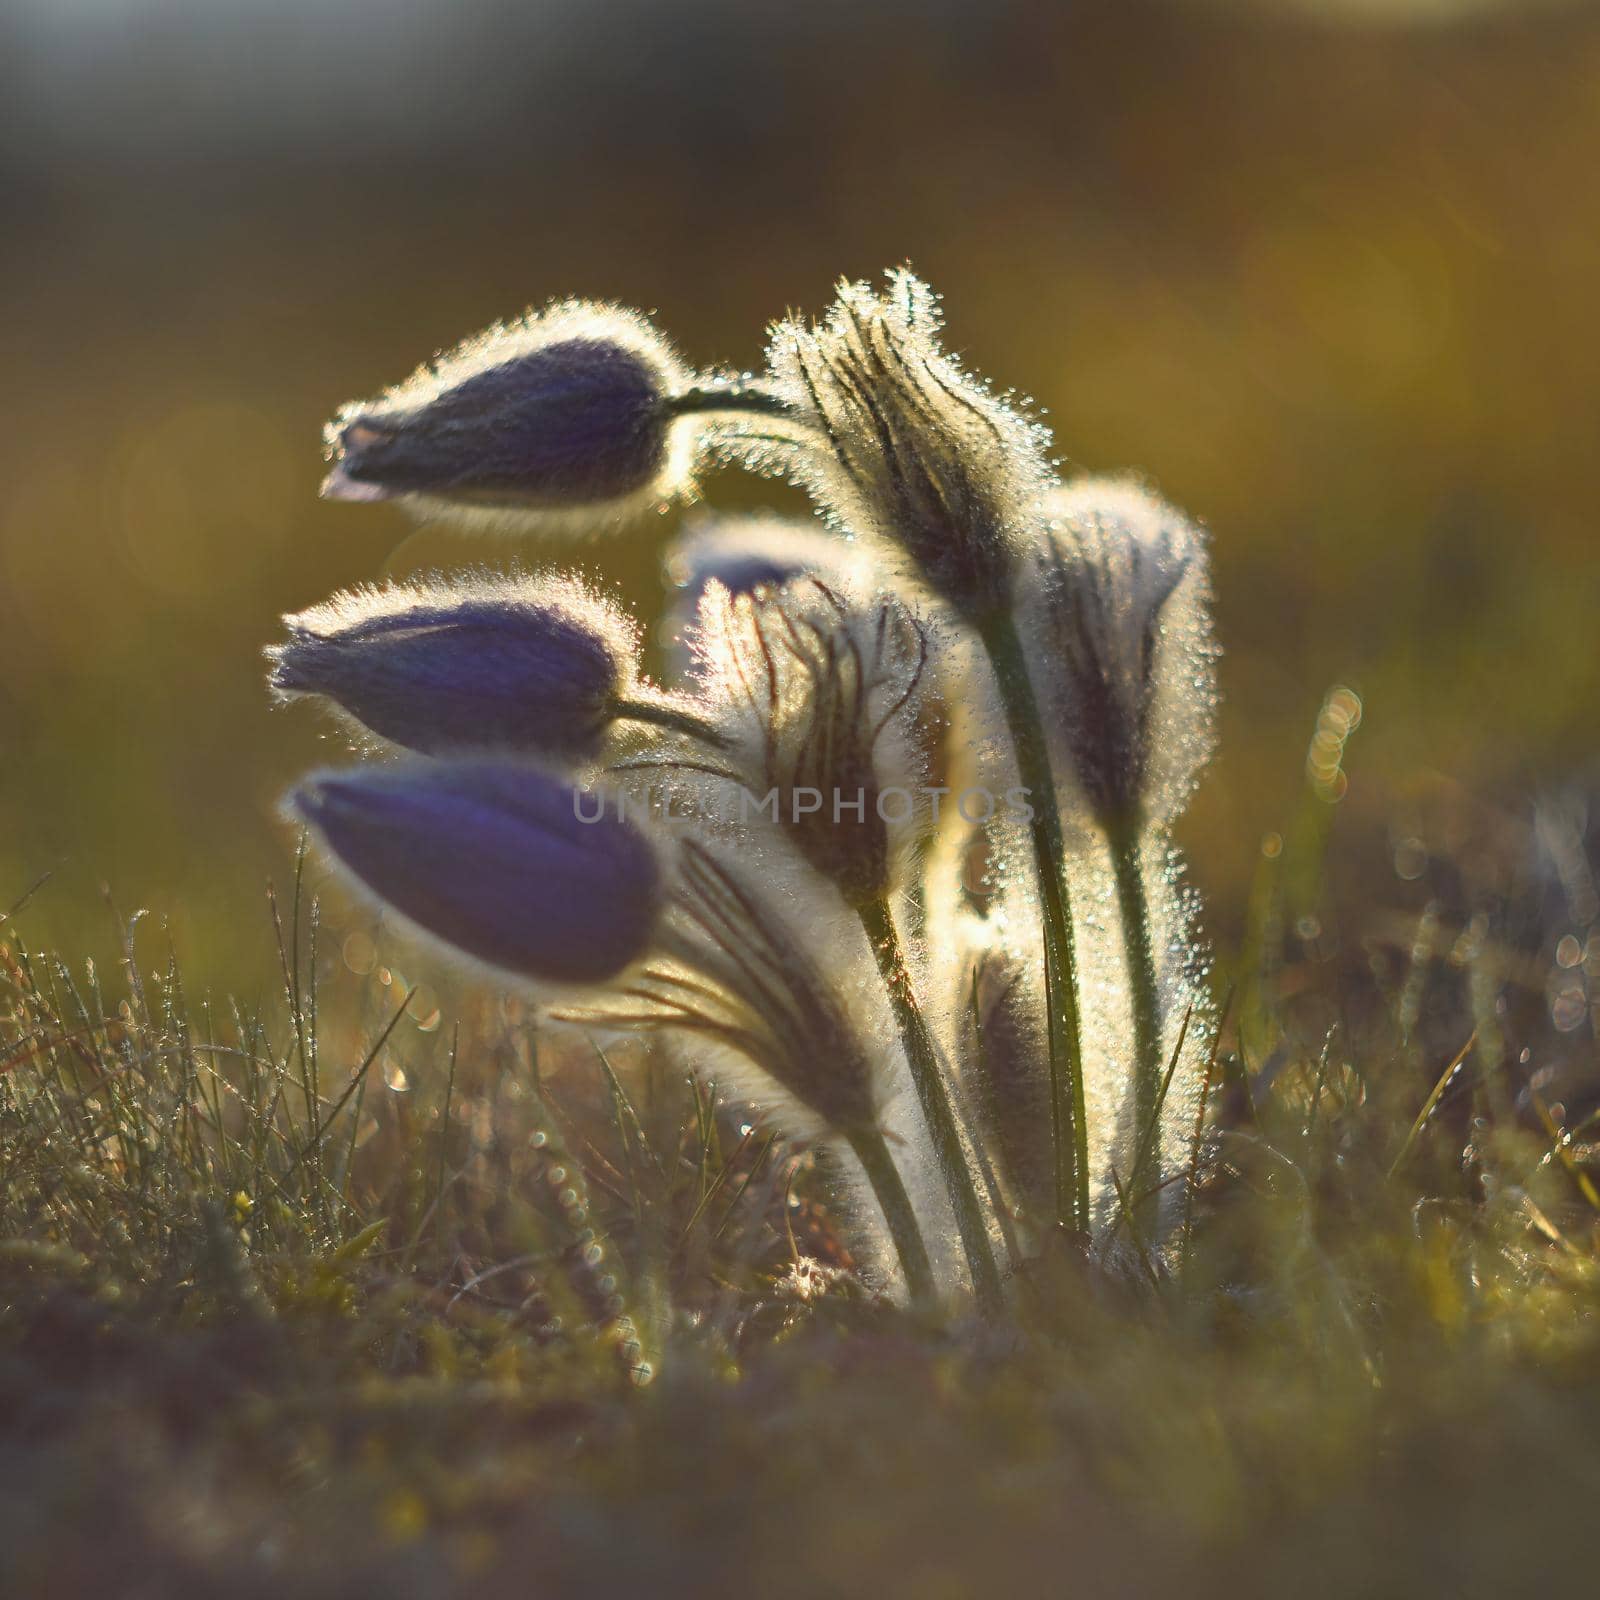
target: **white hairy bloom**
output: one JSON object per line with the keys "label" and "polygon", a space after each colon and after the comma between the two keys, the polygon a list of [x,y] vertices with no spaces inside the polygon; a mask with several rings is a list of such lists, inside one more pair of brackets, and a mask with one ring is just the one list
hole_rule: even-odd
{"label": "white hairy bloom", "polygon": [[717,708],[731,746],[727,758],[737,770],[747,793],[774,809],[777,823],[791,836],[806,860],[855,904],[877,899],[890,888],[895,845],[909,839],[922,808],[915,790],[924,763],[917,745],[916,698],[929,652],[926,630],[903,604],[887,591],[863,600],[814,576],[736,596],[714,581],[702,598],[694,639],[706,701]]}
{"label": "white hairy bloom", "polygon": [[882,293],[863,282],[841,282],[834,305],[820,325],[789,319],[774,325],[768,347],[773,387],[810,434],[811,443],[786,454],[787,468],[839,527],[862,532],[900,550],[915,577],[968,619],[983,619],[1005,604],[1014,565],[1032,509],[1047,485],[1045,432],[958,364],[940,345],[941,318],[936,297],[924,282],[904,269],[891,273]]}
{"label": "white hairy bloom", "polygon": [[[1019,621],[1037,670],[1046,722],[1057,751],[1058,777],[1069,778],[1100,822],[1168,824],[1181,810],[1214,744],[1216,650],[1210,615],[1210,587],[1204,538],[1194,524],[1139,484],[1124,480],[1085,477],[1048,495],[1031,557],[1032,579],[1019,586]],[[1063,803],[1064,818],[1077,809]]]}

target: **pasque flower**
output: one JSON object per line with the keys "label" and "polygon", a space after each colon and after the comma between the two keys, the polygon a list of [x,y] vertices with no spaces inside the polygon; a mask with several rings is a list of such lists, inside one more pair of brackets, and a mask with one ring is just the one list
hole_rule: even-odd
{"label": "pasque flower", "polygon": [[653,940],[663,900],[662,871],[652,842],[609,808],[581,811],[570,786],[538,768],[508,761],[413,761],[312,774],[289,799],[291,813],[308,826],[343,873],[423,930],[470,957],[513,976],[558,987],[593,985],[613,978],[643,954]]}
{"label": "pasque flower", "polygon": [[[1045,430],[944,350],[936,296],[903,269],[879,287],[845,281],[822,320],[775,323],[762,376],[692,372],[646,320],[614,307],[569,301],[479,336],[373,401],[345,406],[328,430],[330,498],[406,500],[424,511],[598,526],[693,490],[696,467],[719,459],[786,474],[812,498],[815,519],[700,519],[665,557],[676,600],[663,638],[695,650],[678,693],[642,680],[638,629],[617,607],[571,578],[442,579],[356,592],[292,617],[270,659],[280,695],[321,697],[372,734],[431,758],[311,777],[291,803],[343,873],[461,955],[562,994],[562,1014],[692,1035],[696,1067],[740,1088],[794,1138],[820,1142],[870,1182],[914,1295],[934,1299],[963,1260],[979,1308],[1002,1305],[1004,1265],[1021,1259],[1007,1198],[1107,1250],[1125,1222],[1146,1262],[1161,1251],[1182,1141],[1193,1134],[1208,1013],[1191,909],[1169,832],[1212,742],[1214,663],[1204,542],[1192,526],[1136,485],[1053,481]],[[915,791],[944,796],[947,817],[993,775],[1020,810],[963,823],[926,851]],[[992,961],[957,943],[974,827],[981,826]],[[528,756],[605,771],[614,798],[570,787]],[[651,780],[635,827],[619,808],[643,780]],[[630,722],[671,736],[620,738]]]}
{"label": "pasque flower", "polygon": [[485,331],[376,398],[344,405],[325,433],[334,465],[323,486],[324,497],[349,500],[412,499],[424,510],[550,513],[580,509],[590,516],[638,510],[685,487],[693,463],[694,440],[687,428],[678,429],[673,401],[689,387],[690,371],[642,316],[611,306],[569,300]]}
{"label": "pasque flower", "polygon": [[693,669],[691,641],[701,600],[711,582],[717,583],[735,597],[774,589],[802,577],[813,576],[832,584],[859,585],[872,583],[873,562],[862,546],[839,537],[816,518],[765,514],[701,514],[695,517],[663,554],[662,571],[673,592],[661,634],[676,670],[687,677]]}
{"label": "pasque flower", "polygon": [[[1162,1081],[1174,1048],[1174,1027],[1203,1004],[1169,944],[1185,925],[1165,836],[1211,750],[1215,704],[1215,661],[1204,545],[1198,529],[1136,482],[1088,478],[1070,484],[1048,497],[1034,551],[1034,580],[1021,586],[1020,625],[1037,663],[1045,723],[1062,787],[1065,813],[1108,844],[1132,1019],[1135,1174],[1122,1174],[1136,1189],[1155,1191],[1173,1139],[1172,1110],[1181,1114],[1196,1071],[1192,1053],[1163,1102]],[[1151,1197],[1134,1207],[1137,1229],[1154,1228],[1160,1200]],[[1080,846],[1083,857],[1099,851],[1097,839]]]}
{"label": "pasque flower", "polygon": [[[774,807],[777,820],[813,867],[836,885],[853,906],[885,895],[890,883],[890,821],[907,822],[911,808],[908,785],[921,775],[916,745],[915,698],[928,655],[924,629],[900,601],[886,592],[863,601],[815,576],[736,595],[714,582],[702,598],[695,640],[708,703],[720,709],[731,747],[726,760],[741,765],[746,787]],[[888,788],[898,789],[894,807],[883,804]]]}
{"label": "pasque flower", "polygon": [[1021,586],[1020,621],[1040,671],[1047,720],[1090,807],[1102,824],[1168,822],[1181,808],[1213,744],[1216,651],[1209,616],[1209,586],[1203,537],[1189,521],[1139,484],[1126,480],[1085,477],[1048,495],[1033,552],[1032,580]]}
{"label": "pasque flower", "polygon": [[891,273],[881,294],[863,282],[841,282],[833,307],[820,325],[789,319],[774,326],[769,343],[769,364],[775,390],[811,436],[784,457],[792,474],[841,526],[871,535],[903,551],[916,575],[962,615],[980,621],[1005,605],[1020,533],[1046,480],[1043,431],[942,351],[938,338],[942,321],[932,289],[906,269]]}
{"label": "pasque flower", "polygon": [[938,1050],[917,1001],[892,907],[891,790],[899,825],[910,820],[913,808],[909,785],[921,778],[925,755],[919,747],[915,700],[928,658],[928,632],[902,601],[886,591],[862,598],[813,576],[739,597],[712,583],[702,602],[698,644],[711,704],[727,707],[727,724],[744,735],[733,740],[728,759],[745,761],[747,780],[775,805],[777,822],[810,865],[834,886],[859,916],[901,1031],[907,1060],[955,1213],[976,1291],[985,1305],[998,1304],[1001,1287]]}
{"label": "pasque flower", "polygon": [[780,586],[796,578],[810,575],[833,580],[865,568],[862,554],[815,519],[766,514],[700,515],[666,550],[662,565],[667,580],[693,603],[714,580],[735,596]]}
{"label": "pasque flower", "polygon": [[658,954],[601,1001],[570,1014],[574,1019],[658,1028],[687,1034],[732,1065],[732,1077],[753,1076],[752,1098],[776,1114],[792,1135],[845,1145],[855,1157],[882,1211],[913,1298],[926,1301],[935,1292],[927,1250],[903,1177],[883,1133],[886,1053],[884,1042],[870,1039],[812,951],[763,887],[714,844],[692,837],[682,840],[674,858],[668,914],[663,918]]}
{"label": "pasque flower", "polygon": [[639,628],[615,603],[569,576],[445,578],[343,592],[325,603],[284,619],[289,639],[268,650],[271,686],[284,697],[321,696],[368,730],[393,743],[430,754],[496,749],[576,759],[597,754],[612,723],[627,719],[696,728],[690,705],[640,683],[637,668]]}

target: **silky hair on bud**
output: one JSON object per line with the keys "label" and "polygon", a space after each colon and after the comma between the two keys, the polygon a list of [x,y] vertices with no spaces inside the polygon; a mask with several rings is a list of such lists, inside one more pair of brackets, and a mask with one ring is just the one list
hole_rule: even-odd
{"label": "silky hair on bud", "polygon": [[1207,549],[1202,531],[1146,488],[1133,480],[1091,477],[1071,482],[1045,497],[1033,558],[1033,581],[1020,587],[1019,620],[1042,670],[1048,720],[1065,756],[1063,776],[1070,775],[1099,820],[1167,825],[1183,808],[1214,745],[1217,649],[1211,619]]}
{"label": "silky hair on bud", "polygon": [[911,271],[902,269],[890,273],[882,293],[863,282],[841,281],[833,306],[819,325],[791,317],[772,327],[768,359],[775,389],[810,430],[810,442],[788,451],[787,470],[837,525],[866,532],[902,553],[911,574],[961,613],[977,621],[1005,606],[1021,528],[1047,483],[1046,432],[960,366],[939,344],[942,321],[934,291]]}
{"label": "silky hair on bud", "polygon": [[692,417],[677,417],[671,402],[689,386],[693,374],[645,317],[619,306],[571,299],[493,326],[422,366],[373,400],[346,403],[325,430],[326,452],[333,466],[323,486],[324,498],[362,501],[398,499],[419,515],[495,527],[594,531],[679,497],[692,497],[699,428]]}
{"label": "silky hair on bud", "polygon": [[662,564],[665,582],[694,602],[713,579],[735,596],[781,585],[801,576],[815,576],[849,584],[864,581],[871,559],[859,543],[838,536],[814,518],[764,513],[735,515],[700,512],[689,521],[682,534],[667,547]]}
{"label": "silky hair on bud", "polygon": [[666,548],[661,569],[670,597],[660,634],[676,672],[685,676],[694,670],[690,640],[699,603],[708,585],[715,580],[736,596],[777,587],[805,575],[852,587],[871,582],[872,556],[861,542],[841,537],[815,518],[765,513],[734,515],[699,512],[690,519],[681,535]]}
{"label": "silky hair on bud", "polygon": [[414,758],[396,764],[312,773],[288,799],[286,814],[309,829],[329,861],[350,884],[462,958],[555,993],[582,990],[615,979],[645,954],[656,938],[664,900],[663,874],[654,843],[595,794],[586,809],[570,784],[536,766],[505,760],[438,761]]}
{"label": "silky hair on bud", "polygon": [[[791,835],[804,857],[854,904],[881,897],[890,886],[895,845],[915,834],[907,825],[921,813],[910,791],[921,779],[925,760],[916,740],[916,698],[929,657],[926,631],[901,601],[886,591],[864,598],[819,577],[802,577],[781,586],[735,596],[714,580],[703,594],[693,640],[706,701],[719,708],[747,791],[775,801],[778,823]],[[886,790],[901,790],[909,804],[886,806]]]}
{"label": "silky hair on bud", "polygon": [[645,694],[638,682],[639,625],[613,601],[571,574],[470,574],[456,578],[432,574],[408,582],[356,588],[284,619],[288,640],[267,650],[269,683],[280,700],[319,697],[361,729],[401,746],[432,754],[498,749],[573,758],[595,756],[619,707]]}

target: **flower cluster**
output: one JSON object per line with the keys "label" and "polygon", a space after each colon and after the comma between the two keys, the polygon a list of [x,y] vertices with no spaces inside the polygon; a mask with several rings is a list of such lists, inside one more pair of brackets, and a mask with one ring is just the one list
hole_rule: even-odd
{"label": "flower cluster", "polygon": [[[1024,1260],[1062,1230],[1109,1257],[1163,1262],[1197,1123],[1212,1017],[1190,901],[1167,833],[1211,748],[1215,690],[1205,542],[1197,529],[1137,484],[1053,480],[1044,430],[943,351],[935,296],[904,270],[883,289],[845,282],[822,320],[774,325],[766,373],[694,372],[641,316],[571,301],[490,331],[329,424],[330,498],[408,501],[424,514],[595,528],[694,492],[697,470],[719,460],[788,476],[813,498],[817,520],[698,517],[667,553],[669,673],[664,686],[645,677],[640,627],[612,599],[566,573],[458,574],[349,593],[285,619],[286,638],[267,653],[278,696],[324,701],[374,747],[404,754],[307,778],[288,804],[342,874],[457,957],[540,993],[563,1022],[641,1028],[678,1038],[693,1067],[735,1084],[776,1127],[830,1155],[857,1232],[858,1256],[886,1287],[930,1304],[963,1295],[994,1314]],[[664,796],[673,826],[637,801]]]}

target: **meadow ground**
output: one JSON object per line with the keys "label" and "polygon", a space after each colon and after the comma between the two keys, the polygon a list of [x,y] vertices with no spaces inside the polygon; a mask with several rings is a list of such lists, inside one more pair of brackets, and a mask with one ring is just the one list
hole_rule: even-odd
{"label": "meadow ground", "polygon": [[27,950],[24,910],[6,925],[0,1128],[4,1159],[0,1564],[7,1593],[410,1595],[546,1593],[980,1594],[1043,1584],[1087,1592],[1498,1594],[1581,1580],[1588,1509],[1600,1484],[1593,1038],[1548,1002],[1596,959],[1564,947],[1563,890],[1529,868],[1521,822],[1496,820],[1506,868],[1504,934],[1464,916],[1454,863],[1406,861],[1431,891],[1422,917],[1360,916],[1308,797],[1305,819],[1264,862],[1217,1069],[1183,1272],[1112,1276],[1065,1242],[1045,1250],[1017,1287],[1014,1319],[939,1325],[873,1301],[852,1277],[809,1166],[643,1051],[610,1056],[540,1033],[514,1002],[447,994],[444,1009],[375,958],[368,934],[323,928],[304,884],[274,908],[282,993],[251,1014],[188,996],[155,931],[127,930],[127,966],[104,975]]}

